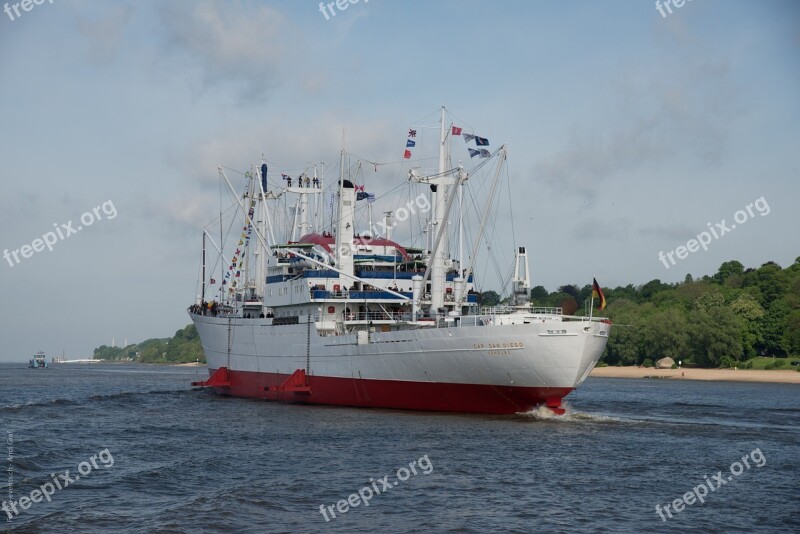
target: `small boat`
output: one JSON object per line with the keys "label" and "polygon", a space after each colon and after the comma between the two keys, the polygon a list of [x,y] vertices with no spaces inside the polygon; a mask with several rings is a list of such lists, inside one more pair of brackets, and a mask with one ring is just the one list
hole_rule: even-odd
{"label": "small boat", "polygon": [[34,357],[29,360],[29,368],[47,368],[48,366],[45,353],[39,350],[34,356]]}

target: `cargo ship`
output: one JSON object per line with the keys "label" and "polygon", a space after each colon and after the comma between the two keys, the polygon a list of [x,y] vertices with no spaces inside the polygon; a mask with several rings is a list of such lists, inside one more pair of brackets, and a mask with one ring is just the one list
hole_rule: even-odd
{"label": "cargo ship", "polygon": [[[531,300],[527,248],[516,243],[508,250],[511,270],[505,303],[490,307],[480,305],[475,266],[492,235],[486,230],[498,215],[498,189],[509,152],[504,144],[494,151],[468,148],[471,141],[483,148],[489,140],[462,131],[442,108],[439,124],[433,125],[438,166],[427,171],[407,160],[407,178],[386,193],[402,196],[376,225],[371,212],[376,196],[358,184],[360,163],[348,166],[348,153],[342,148],[337,181],[328,185],[316,165],[295,178],[282,171],[271,173],[266,159],[243,174],[238,190],[222,166],[217,169],[236,216],[233,238],[222,236],[222,217],[203,231],[202,265],[197,300],[187,309],[200,337],[208,364],[209,379],[192,383],[224,395],[304,404],[512,415],[543,406],[563,415],[562,399],[582,383],[600,358],[612,327],[608,319],[593,316],[594,302],[587,316],[565,315],[561,308],[537,307]],[[452,162],[456,138],[466,142],[470,162],[477,155],[479,163],[469,170]],[[402,244],[393,237],[414,223],[421,230],[411,243]],[[486,173],[476,191],[467,193],[471,176]],[[467,217],[472,217],[470,243],[464,243]],[[485,202],[470,213],[465,198]],[[415,146],[416,129],[410,129],[406,146]]]}

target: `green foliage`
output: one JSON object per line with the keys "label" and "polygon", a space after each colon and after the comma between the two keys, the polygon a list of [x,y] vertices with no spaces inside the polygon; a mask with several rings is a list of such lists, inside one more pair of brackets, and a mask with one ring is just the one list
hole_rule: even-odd
{"label": "green foliage", "polygon": [[785,353],[794,356],[800,356],[800,310],[792,310],[786,317],[783,330],[781,345]]}
{"label": "green foliage", "polygon": [[650,358],[646,358],[642,363],[643,367],[650,368],[654,366],[653,362]]}
{"label": "green foliage", "polygon": [[155,339],[149,339],[141,343],[122,348],[113,348],[104,345],[94,350],[94,358],[101,358],[108,361],[136,361],[142,363],[185,363],[199,361],[205,363],[205,356],[196,330],[194,325],[189,325],[177,332],[173,338]]}
{"label": "green foliage", "polygon": [[791,359],[766,357],[755,357],[742,364],[740,368],[747,369],[762,369],[766,370],[775,369],[786,369],[791,368]]}
{"label": "green foliage", "polygon": [[714,277],[715,281],[720,284],[724,284],[729,277],[733,276],[741,276],[744,272],[744,266],[739,262],[734,260],[723,263]]}
{"label": "green foliage", "polygon": [[500,295],[495,291],[489,291],[481,292],[479,296],[479,301],[481,306],[485,306],[489,307],[496,306],[500,303]]}
{"label": "green foliage", "polygon": [[[630,286],[604,289],[609,304],[604,313],[614,324],[602,361],[611,365],[642,365],[646,358],[653,361],[668,356],[676,361],[683,360],[683,367],[743,367],[759,369],[772,364],[772,358],[760,365],[756,356],[800,356],[800,256],[791,267],[784,269],[773,262],[767,262],[757,269],[746,269],[739,261],[724,262],[715,275],[696,278],[688,275],[682,283],[670,285],[655,279],[640,287]],[[554,293],[546,298],[555,306],[570,295],[563,293]]]}
{"label": "green foliage", "polygon": [[540,302],[547,298],[549,294],[547,290],[542,286],[536,286],[530,290],[530,299],[535,303]]}
{"label": "green foliage", "polygon": [[701,367],[718,367],[723,365],[723,357],[733,358],[738,361],[743,353],[740,330],[741,326],[738,319],[730,309],[725,307],[715,307],[707,310],[701,309],[694,312],[690,317],[690,343],[692,351],[692,359]]}

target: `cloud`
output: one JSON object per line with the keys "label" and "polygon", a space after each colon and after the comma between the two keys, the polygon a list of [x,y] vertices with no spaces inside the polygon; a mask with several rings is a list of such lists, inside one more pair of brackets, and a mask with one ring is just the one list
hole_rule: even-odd
{"label": "cloud", "polygon": [[[642,65],[626,66],[607,100],[616,110],[614,123],[605,122],[599,127],[589,124],[573,127],[560,150],[534,164],[532,173],[557,192],[575,196],[593,202],[607,182],[636,173],[638,181],[649,180],[648,175],[657,173],[665,162],[676,158],[700,169],[720,165],[726,152],[727,134],[733,121],[742,114],[731,79],[728,60],[697,57],[686,53],[672,58],[665,58],[657,71]],[[605,119],[588,117],[586,122]]]}
{"label": "cloud", "polygon": [[[86,16],[79,14],[77,10],[73,12],[77,31],[87,39],[89,58],[94,62],[103,64],[111,62],[116,56],[123,38],[125,29],[133,17],[136,8],[126,5],[116,5],[106,9],[98,15],[94,10],[91,15]],[[93,7],[103,10],[97,6]]]}
{"label": "cloud", "polygon": [[303,40],[302,35],[281,12],[270,6],[243,5],[242,1],[218,2],[206,0],[199,2],[164,2],[158,10],[159,17],[165,31],[168,54],[184,55],[195,65],[205,86],[234,85],[244,101],[261,101],[280,83],[284,65],[293,61],[299,45]]}
{"label": "cloud", "polygon": [[571,232],[575,239],[581,241],[589,241],[594,242],[600,240],[607,239],[622,242],[627,242],[634,223],[631,219],[624,217],[614,219],[590,217],[575,223]]}
{"label": "cloud", "polygon": [[643,237],[665,240],[685,241],[698,233],[697,229],[684,224],[672,224],[663,226],[648,226],[639,229],[637,233]]}
{"label": "cloud", "polygon": [[[271,182],[277,190],[280,184],[275,176],[282,172],[295,176],[307,169],[309,173],[313,172],[313,163],[324,162],[326,184],[331,184],[338,178],[339,156],[343,128],[346,134],[347,148],[374,161],[397,161],[397,130],[382,120],[356,120],[351,117],[346,119],[328,114],[318,118],[312,126],[283,118],[257,123],[238,124],[218,130],[213,136],[189,141],[182,149],[164,155],[166,165],[174,170],[174,186],[180,191],[164,202],[141,201],[148,206],[146,216],[154,218],[171,227],[193,232],[208,223],[219,211],[219,195],[222,190],[224,207],[232,203],[225,185],[221,191],[217,166],[221,165],[234,186],[239,187],[244,172],[252,165],[260,166],[262,153],[269,164]],[[380,167],[377,174],[371,165],[364,165],[359,181],[366,175],[371,185],[379,192],[397,184],[394,168]],[[355,164],[358,158],[351,155],[351,163]],[[282,124],[280,129],[273,124]]]}

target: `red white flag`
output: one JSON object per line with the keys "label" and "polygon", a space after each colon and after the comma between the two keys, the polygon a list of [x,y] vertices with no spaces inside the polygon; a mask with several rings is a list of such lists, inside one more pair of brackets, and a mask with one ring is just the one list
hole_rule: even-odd
{"label": "red white flag", "polygon": [[461,127],[453,126],[452,127],[452,135],[457,136],[461,135],[462,129]]}
{"label": "red white flag", "polygon": [[410,159],[411,157],[411,151],[409,150],[405,150],[404,153],[404,159]]}

